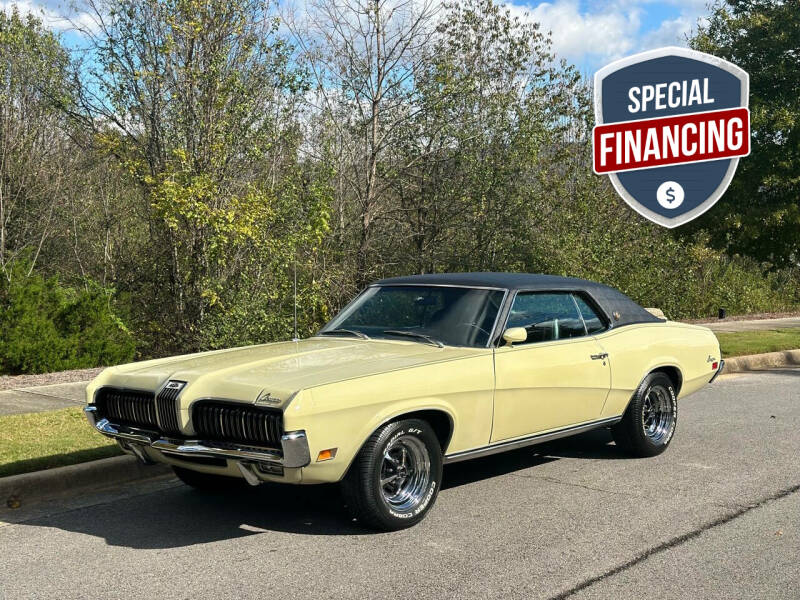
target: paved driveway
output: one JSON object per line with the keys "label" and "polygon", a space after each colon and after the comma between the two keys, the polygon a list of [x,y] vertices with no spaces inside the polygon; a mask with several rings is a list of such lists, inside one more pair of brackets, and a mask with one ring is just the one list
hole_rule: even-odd
{"label": "paved driveway", "polygon": [[31,413],[85,405],[86,401],[85,391],[88,381],[81,382],[63,383],[4,390],[0,391],[0,415],[9,414]]}
{"label": "paved driveway", "polygon": [[800,328],[800,317],[788,317],[784,318],[753,320],[728,321],[724,320],[706,323],[701,324],[717,332],[733,332],[763,330],[772,330],[796,328]]}
{"label": "paved driveway", "polygon": [[0,526],[0,598],[191,598],[438,598],[796,598],[800,583],[800,391],[800,369],[728,376],[680,404],[679,430],[669,452],[655,459],[633,460],[620,455],[605,433],[449,466],[439,502],[421,526],[390,534],[371,534],[346,521],[334,488],[260,488],[242,496],[203,496],[170,480],[26,510],[0,512],[0,519],[23,521]]}

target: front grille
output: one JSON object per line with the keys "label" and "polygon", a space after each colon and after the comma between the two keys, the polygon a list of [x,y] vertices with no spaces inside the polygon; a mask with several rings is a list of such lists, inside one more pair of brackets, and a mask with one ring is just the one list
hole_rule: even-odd
{"label": "front grille", "polygon": [[176,400],[186,382],[170,381],[160,392],[156,398],[156,406],[160,423],[161,431],[168,434],[179,435],[181,434],[178,421],[178,409]]}
{"label": "front grille", "polygon": [[264,409],[249,405],[212,401],[199,401],[192,407],[192,416],[194,427],[199,437],[206,440],[217,440],[262,446],[279,447],[283,428],[282,417],[282,411],[274,409]]}
{"label": "front grille", "polygon": [[154,430],[158,429],[153,392],[120,389],[105,387],[98,391],[95,401],[99,415],[118,425],[124,425]]}

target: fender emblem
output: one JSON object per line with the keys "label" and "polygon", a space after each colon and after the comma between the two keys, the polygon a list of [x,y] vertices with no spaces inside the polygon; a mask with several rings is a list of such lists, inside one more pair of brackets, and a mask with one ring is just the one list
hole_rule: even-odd
{"label": "fender emblem", "polygon": [[709,355],[707,359],[707,363],[711,363],[716,361],[716,359],[710,355]]}
{"label": "fender emblem", "polygon": [[272,396],[271,393],[262,390],[258,395],[254,401],[254,405],[259,406],[279,404],[282,402],[281,399]]}

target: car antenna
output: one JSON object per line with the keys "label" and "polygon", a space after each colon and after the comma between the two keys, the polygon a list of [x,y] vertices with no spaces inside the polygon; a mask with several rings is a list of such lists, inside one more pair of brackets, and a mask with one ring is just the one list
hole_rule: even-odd
{"label": "car antenna", "polygon": [[296,248],[295,248],[293,264],[293,281],[294,279],[293,288],[294,303],[293,328],[293,337],[292,341],[297,342],[299,341],[297,325],[297,276],[296,253]]}

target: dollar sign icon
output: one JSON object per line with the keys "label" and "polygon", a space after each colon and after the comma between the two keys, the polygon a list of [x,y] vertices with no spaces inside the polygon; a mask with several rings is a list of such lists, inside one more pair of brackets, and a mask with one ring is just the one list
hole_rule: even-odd
{"label": "dollar sign icon", "polygon": [[678,207],[683,203],[684,197],[684,190],[682,186],[676,182],[672,181],[666,181],[659,186],[656,195],[659,205],[666,209],[674,209]]}

